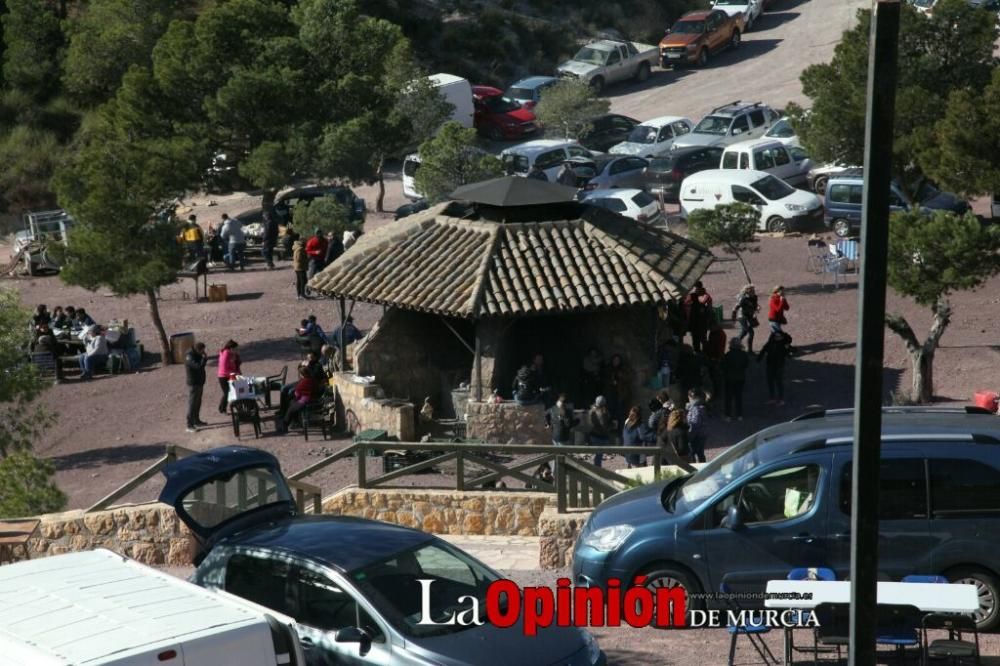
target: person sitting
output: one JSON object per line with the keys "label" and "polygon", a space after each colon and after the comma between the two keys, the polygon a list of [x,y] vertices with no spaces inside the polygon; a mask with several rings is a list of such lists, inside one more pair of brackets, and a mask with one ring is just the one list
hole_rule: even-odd
{"label": "person sitting", "polygon": [[68,328],[70,324],[69,319],[62,306],[56,306],[52,312],[52,318],[50,325],[52,329],[57,329]]}
{"label": "person sitting", "polygon": [[537,382],[537,378],[532,366],[525,364],[517,371],[513,385],[513,398],[518,404],[523,406],[534,404],[540,401],[541,397],[541,393]]}
{"label": "person sitting", "polygon": [[317,319],[315,315],[311,313],[304,322],[302,335],[309,337],[316,336],[320,338],[324,344],[334,344],[336,343],[331,341],[321,326],[317,323]]}
{"label": "person sitting", "polygon": [[[321,362],[319,353],[311,351],[307,354],[307,359],[299,364],[299,374],[301,377],[302,372],[319,384],[325,383],[327,379],[327,374]],[[294,381],[282,386],[280,390],[279,406],[277,414],[278,418],[282,418],[291,402],[298,382]]]}
{"label": "person sitting", "polygon": [[55,379],[60,382],[63,378],[63,374],[59,358],[59,345],[55,338],[48,329],[48,325],[43,325],[39,330],[39,335],[31,344],[30,349],[33,354],[51,354],[54,362]]}
{"label": "person sitting", "polygon": [[84,308],[77,308],[75,312],[76,315],[73,327],[74,330],[87,330],[96,325],[96,322],[87,313]]}
{"label": "person sitting", "polygon": [[364,335],[354,324],[353,317],[348,316],[342,328],[338,326],[331,337],[332,344],[339,346],[341,345],[341,334],[343,334],[343,346],[345,347],[362,339]]}
{"label": "person sitting", "polygon": [[76,309],[73,305],[69,305],[64,308],[64,310],[67,320],[67,324],[64,328],[71,328],[75,325],[76,317]]}
{"label": "person sitting", "polygon": [[318,395],[318,387],[305,366],[299,366],[299,379],[292,392],[292,398],[284,413],[276,418],[276,430],[280,433],[287,432],[289,421]]}
{"label": "person sitting", "polygon": [[328,376],[338,371],[340,366],[339,357],[339,352],[338,348],[330,344],[326,344],[321,348],[320,355],[320,363]]}
{"label": "person sitting", "polygon": [[47,309],[47,306],[43,304],[39,304],[36,308],[35,312],[32,318],[32,323],[35,330],[42,324],[49,325],[52,318]]}
{"label": "person sitting", "polygon": [[87,380],[91,379],[95,370],[105,367],[108,359],[108,348],[104,333],[100,326],[92,325],[88,328],[84,339],[85,345],[85,351],[78,356],[78,360],[81,371],[80,379]]}

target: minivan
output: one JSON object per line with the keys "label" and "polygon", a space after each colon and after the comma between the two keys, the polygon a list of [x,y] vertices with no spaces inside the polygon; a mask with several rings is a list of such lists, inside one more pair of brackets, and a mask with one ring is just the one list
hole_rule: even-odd
{"label": "minivan", "polygon": [[760,231],[783,232],[801,228],[812,222],[818,223],[823,214],[822,203],[815,194],[794,188],[775,176],[761,171],[747,170],[714,169],[698,172],[683,180],[680,191],[681,217],[686,220],[690,212],[703,208],[712,209],[719,205],[740,202],[746,203],[757,209],[761,214],[759,227]]}
{"label": "minivan", "polygon": [[591,152],[574,141],[550,139],[539,139],[525,142],[501,151],[500,158],[508,174],[527,176],[532,166],[536,164],[543,170],[550,181],[554,181],[563,163],[570,158],[577,157],[591,158],[595,156]]}
{"label": "minivan", "polygon": [[677,203],[681,183],[689,175],[702,171],[718,168],[723,149],[717,146],[696,146],[675,149],[665,156],[653,159],[644,171],[644,184],[647,190],[655,196],[660,197],[666,202]]}
{"label": "minivan", "polygon": [[719,165],[720,169],[750,169],[769,173],[795,186],[805,183],[807,175],[814,165],[804,150],[800,147],[786,145],[777,140],[762,139],[735,143],[725,148]]}
{"label": "minivan", "polygon": [[[826,189],[824,222],[838,237],[846,237],[858,232],[861,224],[864,181],[863,169],[853,169],[829,178]],[[954,194],[941,192],[929,183],[925,181],[919,189],[915,204],[896,181],[892,181],[890,188],[890,212],[899,212],[917,209],[927,213],[932,213],[940,210],[963,215],[971,209],[969,204]]]}
{"label": "minivan", "polygon": [[[576,543],[573,556],[573,580],[577,586],[605,586],[610,578],[629,581],[642,574],[647,587],[681,586],[691,595],[689,603],[704,603],[700,593],[718,590],[724,582],[736,593],[763,594],[768,580],[784,579],[794,567],[827,567],[842,581],[850,575],[853,409],[813,412],[763,430],[734,445],[693,474],[619,493],[599,505],[587,520]],[[883,409],[879,501],[879,578],[894,581],[913,574],[942,575],[950,582],[976,585],[981,608],[973,615],[981,631],[1000,625],[1000,547],[1000,420],[982,408],[948,409],[889,407]]]}

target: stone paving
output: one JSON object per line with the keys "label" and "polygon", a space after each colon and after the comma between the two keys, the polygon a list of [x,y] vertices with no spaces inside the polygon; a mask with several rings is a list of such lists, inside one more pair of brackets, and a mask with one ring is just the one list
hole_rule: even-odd
{"label": "stone paving", "polygon": [[438,535],[443,539],[475,557],[494,569],[502,571],[519,570],[535,570],[539,568],[539,537],[511,536]]}

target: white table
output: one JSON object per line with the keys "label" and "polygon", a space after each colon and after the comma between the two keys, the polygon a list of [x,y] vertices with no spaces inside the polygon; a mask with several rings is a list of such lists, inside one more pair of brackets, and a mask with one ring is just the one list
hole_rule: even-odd
{"label": "white table", "polygon": [[[965,584],[877,582],[877,603],[891,605],[912,605],[924,612],[945,613],[972,613],[980,608],[975,585]],[[765,598],[765,608],[810,610],[822,603],[848,604],[850,600],[850,581],[840,581],[788,580],[768,580],[766,587],[767,595],[776,594],[798,593],[811,598]],[[791,628],[784,628],[784,664],[791,664]]]}

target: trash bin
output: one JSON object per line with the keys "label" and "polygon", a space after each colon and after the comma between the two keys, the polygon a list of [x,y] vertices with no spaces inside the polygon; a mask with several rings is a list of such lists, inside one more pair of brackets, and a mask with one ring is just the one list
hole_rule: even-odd
{"label": "trash bin", "polygon": [[724,306],[714,306],[714,313],[715,321],[720,324],[724,321]]}
{"label": "trash bin", "polygon": [[195,344],[194,332],[186,332],[171,335],[169,340],[172,357],[175,363],[184,363],[187,352],[193,348]]}
{"label": "trash bin", "polygon": [[974,396],[974,402],[976,406],[987,410],[993,413],[997,413],[1000,402],[1000,394],[992,391],[977,391]]}

